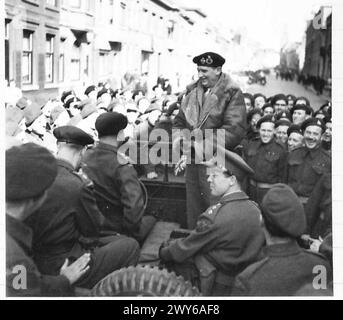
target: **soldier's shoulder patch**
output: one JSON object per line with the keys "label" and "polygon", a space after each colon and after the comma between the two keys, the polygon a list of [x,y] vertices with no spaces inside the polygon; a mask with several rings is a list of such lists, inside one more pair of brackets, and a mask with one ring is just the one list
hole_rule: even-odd
{"label": "soldier's shoulder patch", "polygon": [[93,182],[88,176],[82,169],[82,167],[78,172],[74,172],[82,181],[86,186],[92,186],[94,185]]}
{"label": "soldier's shoulder patch", "polygon": [[212,227],[213,223],[211,220],[203,218],[201,218],[197,221],[196,230],[198,232],[202,232],[206,231]]}

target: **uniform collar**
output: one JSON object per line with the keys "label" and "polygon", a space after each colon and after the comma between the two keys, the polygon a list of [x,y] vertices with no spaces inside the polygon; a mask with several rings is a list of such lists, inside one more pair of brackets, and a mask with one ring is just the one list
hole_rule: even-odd
{"label": "uniform collar", "polygon": [[98,148],[105,150],[111,151],[113,152],[117,152],[118,149],[119,148],[114,146],[103,142],[99,142],[97,145]]}
{"label": "uniform collar", "polygon": [[295,255],[301,252],[301,249],[295,240],[293,240],[287,243],[277,244],[266,246],[263,250],[266,256],[275,256],[273,257],[282,256],[288,256]]}
{"label": "uniform collar", "polygon": [[307,152],[313,160],[315,158],[320,151],[321,147],[319,144],[317,147],[313,149],[309,149],[306,147],[305,147],[307,151]]}
{"label": "uniform collar", "polygon": [[224,203],[239,200],[247,200],[250,198],[242,191],[239,191],[235,192],[225,195],[220,199],[220,203]]}
{"label": "uniform collar", "polygon": [[75,171],[75,170],[71,163],[65,160],[59,159],[57,159],[57,162],[58,166],[66,168],[69,171]]}
{"label": "uniform collar", "polygon": [[28,251],[30,251],[32,246],[32,232],[30,228],[22,222],[18,220],[7,214],[6,215],[6,231],[15,241],[19,243],[20,246]]}

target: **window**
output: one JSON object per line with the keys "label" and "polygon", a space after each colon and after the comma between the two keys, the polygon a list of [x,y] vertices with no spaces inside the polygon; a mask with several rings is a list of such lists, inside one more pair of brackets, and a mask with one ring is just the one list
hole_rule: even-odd
{"label": "window", "polygon": [[65,77],[65,39],[61,39],[60,44],[59,64],[59,82],[63,82]]}
{"label": "window", "polygon": [[75,44],[74,43],[72,50],[71,67],[70,65],[71,79],[72,81],[76,81],[80,80],[81,67],[80,58],[80,47]]}
{"label": "window", "polygon": [[100,76],[104,76],[108,74],[110,72],[109,65],[109,53],[110,52],[101,50],[99,53],[99,72]]}
{"label": "window", "polygon": [[33,53],[32,44],[33,32],[27,30],[23,30],[23,44],[22,65],[22,83],[25,84],[32,84],[32,71]]}
{"label": "window", "polygon": [[54,78],[54,37],[55,36],[47,34],[49,35],[46,35],[46,53],[45,66],[46,82],[53,82]]}
{"label": "window", "polygon": [[9,80],[10,75],[9,74],[9,38],[9,21],[5,20],[5,79],[8,80]]}
{"label": "window", "polygon": [[149,73],[149,63],[150,53],[146,51],[142,51],[141,58],[142,56],[141,70],[141,74],[145,73]]}

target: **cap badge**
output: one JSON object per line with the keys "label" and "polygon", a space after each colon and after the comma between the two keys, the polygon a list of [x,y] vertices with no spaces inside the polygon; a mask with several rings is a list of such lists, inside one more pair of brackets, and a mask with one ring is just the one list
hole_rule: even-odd
{"label": "cap badge", "polygon": [[213,62],[213,58],[212,60],[211,56],[208,55],[206,59],[206,63],[209,65],[211,65]]}

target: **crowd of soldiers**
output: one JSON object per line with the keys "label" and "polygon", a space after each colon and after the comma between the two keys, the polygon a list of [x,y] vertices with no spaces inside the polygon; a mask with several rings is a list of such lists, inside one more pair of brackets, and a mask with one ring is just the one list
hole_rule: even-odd
{"label": "crowd of soldiers", "polygon": [[[151,133],[156,128],[163,128],[169,132],[194,116],[185,106],[198,96],[192,96],[192,90],[199,90],[196,85],[179,94],[171,94],[171,88],[164,90],[162,85],[156,85],[149,95],[145,91],[114,90],[105,83],[86,87],[83,96],[77,96],[72,89],[41,106],[20,95],[6,105],[6,132],[7,138],[6,161],[7,263],[7,295],[72,295],[77,288],[90,289],[103,278],[119,268],[136,264],[139,260],[139,249],[159,218],[145,212],[147,203],[146,193],[134,167],[118,149],[125,141],[138,139],[145,133]],[[228,91],[240,108],[243,121],[235,143],[225,146],[225,171],[214,162],[206,163],[197,168],[187,164],[186,173],[188,228],[195,231],[185,238],[162,244],[159,254],[162,261],[177,271],[180,263],[201,251],[216,252],[206,256],[205,262],[195,258],[202,279],[198,284],[204,294],[229,295],[293,295],[304,285],[309,284],[313,266],[319,264],[331,270],[332,261],[331,130],[331,103],[328,102],[315,111],[306,97],[297,97],[280,93],[270,97],[259,94],[242,93],[238,88]],[[227,81],[220,69],[225,60],[213,53],[206,53],[195,58],[202,86],[210,90],[203,90],[204,108],[208,94],[220,97],[221,83]],[[212,195],[220,197],[214,202],[200,202],[207,196],[198,185],[204,181],[189,180],[195,169],[204,171],[216,168],[220,173],[210,172],[208,180]],[[13,266],[25,264],[30,273],[26,290],[13,286],[17,273],[13,272]],[[277,260],[260,260],[260,251],[274,239],[294,239],[286,248],[274,246],[269,255]],[[279,274],[281,281],[289,283],[283,288],[272,285],[269,276]],[[149,163],[144,169],[148,179],[155,179],[159,175]],[[205,72],[217,70],[215,86],[211,87]],[[216,191],[216,180],[222,173],[225,190]],[[216,250],[224,244],[235,247],[232,251]],[[227,272],[217,273],[216,279],[211,279],[213,267]],[[193,271],[188,275],[180,271],[184,277],[196,283]],[[235,216],[218,215],[226,205],[225,212],[235,212]],[[261,211],[268,237],[261,231]],[[203,121],[217,122],[210,116]],[[304,254],[300,248],[308,249]],[[211,278],[210,288],[206,285]],[[265,266],[268,272],[261,272]]]}

